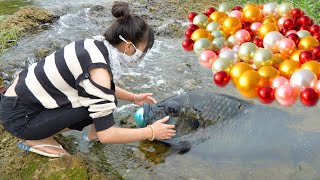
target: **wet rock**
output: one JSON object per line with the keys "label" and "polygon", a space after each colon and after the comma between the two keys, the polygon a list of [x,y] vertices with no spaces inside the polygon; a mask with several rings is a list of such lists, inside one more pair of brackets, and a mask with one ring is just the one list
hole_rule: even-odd
{"label": "wet rock", "polygon": [[183,88],[189,90],[187,91],[192,91],[192,90],[196,89],[197,82],[193,79],[189,79],[191,80],[186,80],[185,84]]}
{"label": "wet rock", "polygon": [[36,50],[35,53],[35,57],[38,59],[42,59],[49,55],[50,54],[52,50],[48,48],[40,48]]}

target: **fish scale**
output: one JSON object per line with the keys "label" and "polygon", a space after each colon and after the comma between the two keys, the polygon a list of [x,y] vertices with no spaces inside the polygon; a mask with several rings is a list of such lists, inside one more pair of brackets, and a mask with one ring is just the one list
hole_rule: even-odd
{"label": "fish scale", "polygon": [[[243,112],[243,108],[250,106],[251,104],[243,100],[241,100],[231,96],[220,94],[212,92],[201,91],[197,91],[171,97],[164,100],[156,104],[144,104],[144,118],[147,122],[147,124],[151,124],[169,114],[171,119],[166,123],[170,124],[174,124],[176,127],[176,137],[169,140],[162,140],[166,143],[179,149],[186,149],[191,146],[194,141],[188,140],[192,133],[201,132],[201,130],[220,121],[224,122],[226,120],[230,119],[235,116]],[[168,109],[178,111],[178,115],[170,115]],[[202,141],[208,138],[203,134]]]}

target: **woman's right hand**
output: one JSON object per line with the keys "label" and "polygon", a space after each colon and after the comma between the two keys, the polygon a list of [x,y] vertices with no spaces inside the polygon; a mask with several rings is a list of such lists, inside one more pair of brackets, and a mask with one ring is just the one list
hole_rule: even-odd
{"label": "woman's right hand", "polygon": [[169,120],[169,116],[167,116],[155,122],[151,125],[153,127],[154,131],[154,138],[160,140],[173,138],[171,137],[175,136],[176,130],[174,130],[175,126],[176,125],[171,125],[164,123],[167,122]]}

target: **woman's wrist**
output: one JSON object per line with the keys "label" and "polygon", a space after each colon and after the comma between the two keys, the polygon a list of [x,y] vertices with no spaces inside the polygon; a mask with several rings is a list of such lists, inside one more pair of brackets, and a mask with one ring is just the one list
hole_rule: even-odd
{"label": "woman's wrist", "polygon": [[136,100],[136,94],[134,92],[133,95],[132,102],[135,102]]}
{"label": "woman's wrist", "polygon": [[151,131],[151,135],[150,138],[148,138],[149,141],[153,141],[155,138],[155,130],[153,126],[149,125],[147,125],[147,129],[148,127]]}

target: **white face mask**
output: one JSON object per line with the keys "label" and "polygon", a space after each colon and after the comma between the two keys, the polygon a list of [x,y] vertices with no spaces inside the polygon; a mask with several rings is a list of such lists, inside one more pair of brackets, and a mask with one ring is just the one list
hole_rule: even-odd
{"label": "white face mask", "polygon": [[[145,53],[140,50],[132,43],[132,44],[135,49],[136,50],[134,54],[130,56],[126,54],[125,55],[125,51],[123,54],[124,58],[123,59],[124,62],[120,62],[123,66],[128,67],[134,67],[138,65],[142,60],[145,55]],[[126,40],[120,35],[119,34],[119,38],[126,43],[128,44],[130,43]]]}

